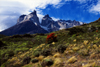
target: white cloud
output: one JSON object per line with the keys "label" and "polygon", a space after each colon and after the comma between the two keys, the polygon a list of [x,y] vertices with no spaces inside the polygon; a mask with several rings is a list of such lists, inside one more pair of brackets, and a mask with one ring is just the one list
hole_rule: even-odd
{"label": "white cloud", "polygon": [[97,4],[92,6],[89,11],[96,14],[100,14],[100,2],[99,0]]}
{"label": "white cloud", "polygon": [[[8,0],[9,1],[13,1],[22,3],[28,6],[29,8],[34,9],[37,7],[38,8],[42,8],[42,9],[46,8],[46,7],[48,4],[55,5],[59,4],[61,1],[62,0],[52,0],[54,1],[50,0]],[[6,1],[6,0],[5,0],[5,1]]]}
{"label": "white cloud", "polygon": [[59,3],[58,5],[54,5],[55,8],[59,8],[65,4],[66,3]]}
{"label": "white cloud", "polygon": [[[100,0],[64,0],[67,1],[76,1],[80,3],[81,4],[82,4],[84,3],[85,4],[79,7],[83,7],[88,6],[86,7],[89,11],[90,12],[97,14],[100,14]],[[92,2],[91,5],[86,4],[89,2]],[[94,5],[95,1],[99,1],[98,2],[95,6],[95,3]]]}
{"label": "white cloud", "polygon": [[12,26],[17,23],[17,21],[18,17],[22,14],[29,14],[30,13],[29,10],[33,10],[36,9],[38,14],[37,14],[39,17],[40,22],[43,16],[42,13],[43,12],[39,9],[45,9],[46,8],[48,4],[52,5],[58,8],[58,5],[62,5],[63,4],[58,4],[63,0],[52,0],[54,1],[50,0],[0,0],[0,31],[4,30],[5,29]]}
{"label": "white cloud", "polygon": [[0,31],[1,31],[12,26],[17,23],[17,19],[21,14],[22,12],[25,13],[23,12],[27,10],[27,6],[26,6],[21,3],[13,1],[4,0],[0,0]]}

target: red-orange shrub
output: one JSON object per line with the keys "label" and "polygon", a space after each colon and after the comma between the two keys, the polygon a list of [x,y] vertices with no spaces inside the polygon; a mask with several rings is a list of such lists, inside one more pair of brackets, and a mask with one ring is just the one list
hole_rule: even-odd
{"label": "red-orange shrub", "polygon": [[54,33],[50,33],[52,34],[47,35],[46,41],[48,42],[46,43],[56,42],[58,40],[56,38],[58,37],[54,35],[56,34]]}
{"label": "red-orange shrub", "polygon": [[95,31],[98,32],[98,30]]}

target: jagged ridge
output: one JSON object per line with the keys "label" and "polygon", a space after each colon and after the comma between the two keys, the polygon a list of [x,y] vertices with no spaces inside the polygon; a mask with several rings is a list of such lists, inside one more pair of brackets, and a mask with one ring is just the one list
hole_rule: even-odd
{"label": "jagged ridge", "polygon": [[1,32],[0,33],[1,34],[8,35],[23,34],[28,34],[43,33],[47,33],[60,30],[63,29],[64,29],[76,26],[84,24],[85,23],[77,21],[73,20],[75,21],[67,20],[62,20],[54,21],[48,14],[43,17],[42,20],[41,24],[40,25],[39,18],[38,19],[37,14],[35,10],[33,12],[28,15],[22,15],[18,18],[17,23],[17,24]]}

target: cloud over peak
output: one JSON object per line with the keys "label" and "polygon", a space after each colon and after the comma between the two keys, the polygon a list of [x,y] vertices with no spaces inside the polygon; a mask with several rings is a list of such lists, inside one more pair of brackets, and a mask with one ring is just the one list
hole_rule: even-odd
{"label": "cloud over peak", "polygon": [[96,14],[100,14],[100,2],[99,0],[97,4],[92,6],[90,10],[90,12],[92,12]]}

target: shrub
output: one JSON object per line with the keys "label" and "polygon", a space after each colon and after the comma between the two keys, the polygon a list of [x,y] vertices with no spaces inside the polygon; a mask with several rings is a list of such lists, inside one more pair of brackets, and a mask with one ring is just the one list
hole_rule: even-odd
{"label": "shrub", "polygon": [[94,26],[90,26],[88,29],[88,32],[93,32],[97,30],[98,28]]}
{"label": "shrub", "polygon": [[54,58],[61,57],[61,54],[59,53],[55,53],[57,54],[54,54],[53,58],[54,56]]}
{"label": "shrub", "polygon": [[5,52],[7,53],[2,54],[2,57],[6,58],[10,58],[10,57],[14,56],[14,52],[11,50],[9,51]]}
{"label": "shrub", "polygon": [[8,58],[0,58],[0,62],[1,60],[0,65],[0,66],[8,60]]}
{"label": "shrub", "polygon": [[98,30],[95,31],[98,32]]}
{"label": "shrub", "polygon": [[75,52],[72,50],[65,50],[64,53],[64,54],[68,55],[66,54],[71,54]]}
{"label": "shrub", "polygon": [[40,36],[46,35],[42,33],[38,33],[35,35],[42,35]]}
{"label": "shrub", "polygon": [[49,36],[48,34],[46,39],[47,43],[56,42],[57,40],[57,36],[55,36],[55,33],[51,33]]}
{"label": "shrub", "polygon": [[79,51],[79,54],[82,56],[88,56],[89,54],[89,50],[87,49],[83,49]]}
{"label": "shrub", "polygon": [[39,56],[41,53],[41,48],[39,48],[39,46],[34,50],[33,54],[35,57],[39,57]]}
{"label": "shrub", "polygon": [[0,34],[0,38],[6,37],[6,35]]}
{"label": "shrub", "polygon": [[90,59],[100,59],[100,54],[98,54],[94,52],[94,54],[93,52],[90,56]]}
{"label": "shrub", "polygon": [[15,35],[14,35],[10,38],[21,38],[22,36],[17,34]]}
{"label": "shrub", "polygon": [[67,46],[63,45],[59,45],[57,48],[58,52],[62,53],[66,50]]}
{"label": "shrub", "polygon": [[88,64],[81,66],[84,67],[97,67],[95,62],[91,62],[93,63],[86,63]]}
{"label": "shrub", "polygon": [[32,59],[31,62],[34,63],[38,62],[38,59]]}
{"label": "shrub", "polygon": [[39,51],[35,51],[34,54],[35,57],[39,57],[40,53]]}
{"label": "shrub", "polygon": [[71,35],[76,34],[78,35],[80,33],[84,33],[83,29],[81,28],[74,27],[69,29],[69,33],[67,34]]}
{"label": "shrub", "polygon": [[57,67],[64,67],[59,65],[63,64],[62,63],[62,59],[60,58],[55,58],[54,62],[54,66]]}
{"label": "shrub", "polygon": [[68,61],[68,63],[73,63],[77,61],[77,58],[75,56],[71,57]]}
{"label": "shrub", "polygon": [[8,56],[10,57],[14,56],[14,52],[11,50],[12,51],[8,51]]}
{"label": "shrub", "polygon": [[31,58],[29,57],[25,57],[23,60],[23,64],[28,64],[30,62]]}
{"label": "shrub", "polygon": [[51,66],[53,64],[53,60],[51,59],[47,59],[43,60],[43,62],[41,64],[42,67]]}
{"label": "shrub", "polygon": [[71,48],[75,51],[78,51],[79,49],[79,47],[78,47]]}
{"label": "shrub", "polygon": [[5,52],[2,54],[0,54],[0,62],[1,60],[0,65],[4,63],[15,54],[14,53],[12,50],[7,50],[7,52]]}
{"label": "shrub", "polygon": [[0,43],[0,48],[4,46],[6,46],[6,44],[4,44],[1,40]]}
{"label": "shrub", "polygon": [[40,53],[44,56],[52,55],[51,54],[51,53],[50,49],[46,49],[44,50]]}
{"label": "shrub", "polygon": [[43,57],[42,55],[38,57],[38,60],[41,61],[44,59],[44,55]]}
{"label": "shrub", "polygon": [[32,35],[28,34],[24,34],[23,37],[32,37]]}

